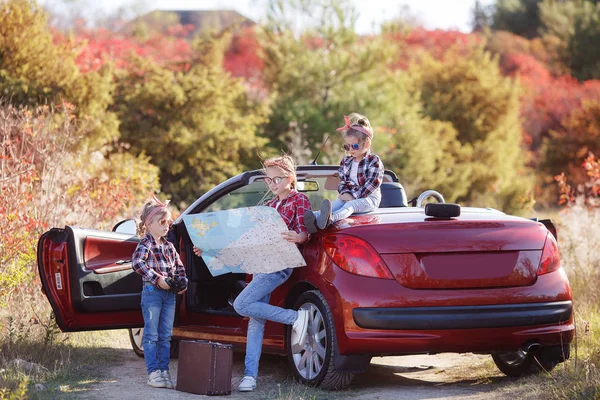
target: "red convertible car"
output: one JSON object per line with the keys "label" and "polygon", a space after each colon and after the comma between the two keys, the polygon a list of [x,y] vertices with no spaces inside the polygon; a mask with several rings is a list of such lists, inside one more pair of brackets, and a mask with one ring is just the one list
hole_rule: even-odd
{"label": "red convertible car", "polygon": [[[271,304],[310,310],[309,334],[304,345],[291,349],[289,327],[268,322],[264,338],[264,351],[287,355],[292,372],[303,383],[335,390],[349,386],[354,374],[365,370],[373,356],[472,352],[490,354],[501,371],[513,377],[539,370],[549,370],[569,357],[574,331],[571,290],[560,260],[553,223],[510,216],[494,209],[462,207],[444,203],[441,194],[430,190],[409,202],[394,172],[386,171],[379,210],[345,219],[316,234],[300,249],[308,266],[295,269],[290,279],[272,294]],[[141,278],[131,269],[131,256],[137,244],[132,219],[118,224],[112,232],[70,227],[52,229],[39,237],[38,264],[43,288],[53,308],[59,327],[64,331],[129,328],[134,349],[139,355],[143,322],[140,307]],[[173,339],[203,339],[232,344],[243,351],[246,338],[247,320],[236,313],[230,304],[252,275],[230,274],[213,277],[200,257],[195,256],[181,216],[174,222],[171,240],[176,243],[190,279],[189,290],[178,299]],[[202,195],[182,215],[258,205],[268,192],[258,169],[235,176]],[[337,166],[298,166],[299,190],[307,195],[314,206],[337,195]],[[430,196],[438,201],[426,203]]]}

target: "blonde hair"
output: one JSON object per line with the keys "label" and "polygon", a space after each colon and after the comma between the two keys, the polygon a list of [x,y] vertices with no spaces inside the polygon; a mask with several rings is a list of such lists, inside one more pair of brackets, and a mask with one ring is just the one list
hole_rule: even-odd
{"label": "blonde hair", "polygon": [[370,142],[370,140],[366,134],[360,131],[352,128],[352,125],[360,125],[372,134],[370,135],[373,136],[373,129],[367,117],[358,113],[351,113],[348,117],[350,121],[350,128],[342,132],[344,138],[351,136],[359,139],[361,143]]}
{"label": "blonde hair", "polygon": [[137,234],[140,238],[146,234],[146,224],[150,215],[155,214],[155,216],[161,218],[170,215],[170,212],[165,206],[154,201],[150,201],[145,204],[140,217],[140,221],[137,227]]}
{"label": "blonde hair", "polygon": [[275,167],[279,168],[284,171],[287,175],[285,176],[291,176],[293,179],[291,183],[291,188],[295,189],[297,185],[296,167],[295,163],[292,158],[288,155],[284,154],[284,155],[278,157],[274,157],[267,159],[262,162],[263,168],[263,172],[266,176],[266,169],[270,167]]}

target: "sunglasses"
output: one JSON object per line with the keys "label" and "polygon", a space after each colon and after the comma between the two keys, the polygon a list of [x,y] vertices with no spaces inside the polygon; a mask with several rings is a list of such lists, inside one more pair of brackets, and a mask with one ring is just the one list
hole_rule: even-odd
{"label": "sunglasses", "polygon": [[278,185],[282,180],[288,178],[286,177],[281,177],[277,176],[272,178],[266,177],[264,178],[264,182],[268,185],[272,184],[273,183],[276,185]]}
{"label": "sunglasses", "polygon": [[355,150],[355,151],[360,149],[361,145],[357,143],[352,143],[354,144],[345,144],[343,145],[343,149],[346,151]]}
{"label": "sunglasses", "polygon": [[173,224],[173,220],[169,218],[163,218],[157,221],[158,223],[161,227],[170,226]]}

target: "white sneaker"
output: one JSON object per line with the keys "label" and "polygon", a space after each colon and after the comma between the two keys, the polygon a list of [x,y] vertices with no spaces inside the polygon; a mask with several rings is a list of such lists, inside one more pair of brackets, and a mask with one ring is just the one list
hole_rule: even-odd
{"label": "white sneaker", "polygon": [[241,392],[246,392],[253,391],[256,387],[256,380],[254,377],[250,376],[244,376],[240,383],[237,389]]}
{"label": "white sneaker", "polygon": [[165,370],[161,371],[161,374],[166,386],[165,387],[169,389],[173,389],[174,387],[170,374],[168,370]]}
{"label": "white sneaker", "polygon": [[149,374],[149,377],[147,383],[150,386],[156,388],[163,388],[167,387],[160,370],[155,370]]}
{"label": "white sneaker", "polygon": [[305,342],[307,334],[309,322],[309,311],[301,308],[298,312],[298,316],[292,327],[291,343],[292,347],[299,345],[301,345]]}

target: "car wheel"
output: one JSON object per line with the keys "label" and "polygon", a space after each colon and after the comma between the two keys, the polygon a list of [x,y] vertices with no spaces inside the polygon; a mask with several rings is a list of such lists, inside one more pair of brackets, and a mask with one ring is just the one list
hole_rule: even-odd
{"label": "car wheel", "polygon": [[[130,328],[129,331],[129,337],[132,348],[136,355],[140,357],[144,357],[144,352],[143,348],[142,343],[144,328]],[[179,341],[172,339],[170,349],[170,358],[178,358]]]}
{"label": "car wheel", "polygon": [[540,371],[544,371],[548,372],[554,369],[558,363],[562,362],[569,358],[570,354],[570,345],[562,346],[542,347],[535,353],[527,352],[521,349],[516,351],[511,352],[493,353],[492,357],[497,367],[506,375],[512,377],[519,377],[523,375],[532,374]]}
{"label": "car wheel", "polygon": [[291,327],[287,328],[288,359],[296,378],[301,382],[307,385],[320,387],[324,389],[335,390],[345,389],[349,386],[355,374],[337,371],[335,367],[335,358],[338,353],[333,317],[327,302],[321,293],[317,291],[309,291],[302,294],[295,303],[295,309],[304,309],[309,311],[309,324],[306,342],[302,345],[291,347]]}
{"label": "car wheel", "polygon": [[131,345],[135,354],[140,357],[144,357],[144,351],[142,345],[143,331],[145,330],[142,328],[130,328],[129,331],[129,337]]}

